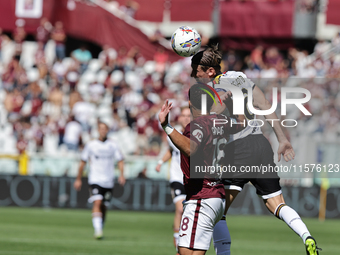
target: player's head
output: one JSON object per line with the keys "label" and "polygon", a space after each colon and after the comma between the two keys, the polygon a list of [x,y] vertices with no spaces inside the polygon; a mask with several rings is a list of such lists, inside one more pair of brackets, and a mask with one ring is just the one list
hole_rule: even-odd
{"label": "player's head", "polygon": [[187,105],[186,107],[181,107],[181,113],[178,119],[179,124],[184,128],[190,123],[191,119],[191,114],[190,109]]}
{"label": "player's head", "polygon": [[191,64],[192,70],[191,77],[198,78],[213,78],[218,74],[221,72],[221,66],[220,66],[222,59],[222,54],[218,49],[218,45],[212,45],[207,48],[203,51],[201,51],[194,55],[191,60]]}
{"label": "player's head", "polygon": [[102,141],[106,140],[108,132],[109,132],[109,128],[107,124],[103,122],[99,122],[98,125],[99,140],[104,140]]}
{"label": "player's head", "polygon": [[194,113],[198,111],[201,112],[202,106],[202,95],[206,95],[206,108],[207,112],[210,112],[210,110],[214,102],[212,97],[210,96],[215,94],[212,91],[209,86],[201,83],[197,83],[197,84],[192,85],[190,89],[189,90],[189,105],[193,115],[195,117]]}

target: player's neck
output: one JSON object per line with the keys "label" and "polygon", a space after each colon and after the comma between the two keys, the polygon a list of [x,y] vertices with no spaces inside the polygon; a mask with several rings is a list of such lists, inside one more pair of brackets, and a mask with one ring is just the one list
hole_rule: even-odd
{"label": "player's neck", "polygon": [[107,137],[99,137],[99,140],[103,142],[105,142],[107,139]]}

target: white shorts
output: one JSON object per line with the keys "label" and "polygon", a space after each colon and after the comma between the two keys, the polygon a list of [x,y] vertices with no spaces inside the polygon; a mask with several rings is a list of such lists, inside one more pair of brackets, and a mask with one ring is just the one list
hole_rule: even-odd
{"label": "white shorts", "polygon": [[208,199],[190,200],[184,202],[183,213],[180,226],[179,237],[179,241],[178,246],[193,249],[205,250],[209,250],[210,246],[211,239],[213,234],[213,229],[216,223],[222,218],[224,211],[225,204],[225,200],[220,198],[210,198]]}

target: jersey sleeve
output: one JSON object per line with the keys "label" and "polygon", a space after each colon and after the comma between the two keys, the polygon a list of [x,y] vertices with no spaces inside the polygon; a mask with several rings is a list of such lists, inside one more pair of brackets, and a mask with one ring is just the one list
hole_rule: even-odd
{"label": "jersey sleeve", "polygon": [[87,162],[90,156],[90,150],[89,146],[90,147],[89,143],[87,143],[84,148],[81,154],[81,160],[86,162],[86,160]]}
{"label": "jersey sleeve", "polygon": [[199,147],[200,145],[205,138],[206,134],[206,129],[204,127],[202,123],[198,123],[194,121],[191,123],[190,134],[190,140],[194,141]]}

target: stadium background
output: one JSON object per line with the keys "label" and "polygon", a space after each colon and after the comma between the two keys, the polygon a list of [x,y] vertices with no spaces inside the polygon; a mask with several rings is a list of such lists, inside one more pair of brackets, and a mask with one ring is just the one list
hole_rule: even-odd
{"label": "stadium background", "polygon": [[[339,5],[336,0],[254,1],[170,0],[158,0],[112,1],[34,0],[33,10],[41,3],[41,12],[31,12],[24,4],[31,1],[0,1],[0,76],[0,212],[18,222],[14,215],[39,215],[41,211],[11,208],[9,206],[53,208],[88,208],[86,187],[78,194],[72,188],[79,161],[79,154],[83,145],[97,134],[97,121],[101,120],[109,123],[111,128],[110,137],[116,140],[126,157],[125,173],[128,180],[124,188],[117,185],[110,209],[121,210],[171,212],[173,208],[168,183],[168,164],[164,164],[160,174],[155,171],[156,164],[166,145],[166,140],[155,116],[165,98],[171,98],[178,107],[187,101],[186,92],[190,85],[190,58],[180,58],[171,51],[169,40],[173,31],[181,25],[191,25],[201,33],[203,45],[217,42],[223,52],[223,70],[242,70],[265,92],[267,99],[271,99],[272,87],[291,86],[301,86],[311,91],[312,99],[306,106],[314,115],[308,118],[289,108],[287,117],[298,120],[298,127],[284,129],[296,152],[295,164],[339,164],[340,148],[339,110],[340,106],[339,85],[340,59],[340,19],[337,13]],[[281,175],[284,194],[287,202],[303,217],[340,218],[340,183],[337,172],[322,174],[314,172],[297,175]],[[234,203],[230,211],[231,215],[248,214],[269,215],[259,198],[255,194],[249,184],[246,189]],[[64,133],[73,116],[81,127],[80,138],[67,142],[64,137],[78,135]],[[262,129],[276,152],[277,144],[271,128],[267,125]],[[66,37],[66,41],[56,39],[54,27],[60,20],[64,29],[57,31]],[[56,46],[65,45],[65,57],[56,61]],[[73,52],[83,45],[90,51],[76,56]],[[36,32],[43,27],[49,31],[39,38]],[[65,210],[65,214],[79,213],[79,210]],[[32,226],[36,226],[36,220],[29,218]],[[172,116],[174,123],[178,115],[176,112]],[[2,254],[13,254],[4,249]],[[47,21],[41,26],[43,16]],[[251,222],[254,218],[243,216]],[[320,228],[328,228],[325,222]]]}

